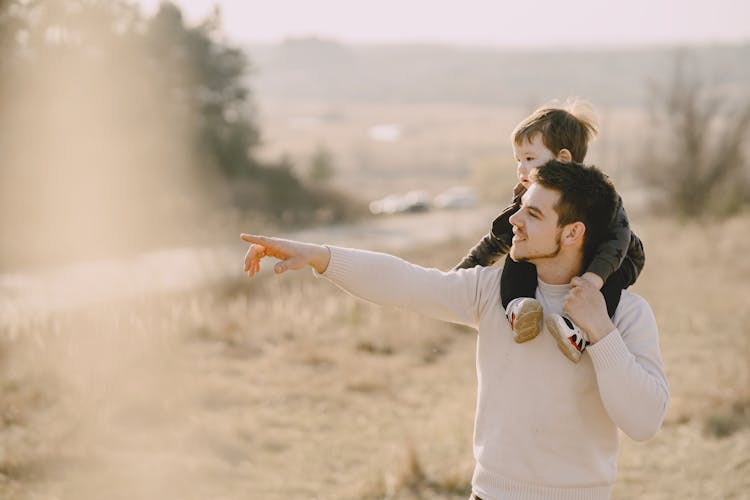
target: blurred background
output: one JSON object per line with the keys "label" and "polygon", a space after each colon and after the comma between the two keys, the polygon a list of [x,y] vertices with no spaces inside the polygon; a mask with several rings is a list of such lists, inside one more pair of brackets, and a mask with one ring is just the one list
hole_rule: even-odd
{"label": "blurred background", "polygon": [[673,399],[664,429],[653,441],[637,445],[624,437],[615,498],[750,498],[750,284],[750,43],[750,5],[736,0],[631,3],[616,6],[585,0],[514,5],[487,1],[440,2],[250,1],[0,0],[0,498],[467,498],[470,489],[475,381],[473,332],[361,303],[304,273],[243,279],[240,232],[266,233],[394,252],[415,262],[448,270],[486,233],[495,214],[508,204],[516,175],[509,135],[517,123],[541,105],[580,96],[593,104],[601,127],[586,159],[611,175],[646,249],[647,264],[634,290],[649,300],[656,314]]}

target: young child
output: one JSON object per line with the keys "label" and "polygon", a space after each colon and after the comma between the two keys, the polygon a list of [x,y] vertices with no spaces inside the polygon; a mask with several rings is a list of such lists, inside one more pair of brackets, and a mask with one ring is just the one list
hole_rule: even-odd
{"label": "young child", "polygon": [[[493,265],[502,255],[508,253],[512,244],[513,233],[509,218],[520,208],[522,196],[529,184],[529,172],[550,160],[583,162],[589,143],[598,131],[595,117],[591,106],[582,100],[571,101],[564,107],[546,106],[537,110],[519,124],[512,133],[512,143],[517,166],[518,183],[514,189],[512,202],[492,223],[491,230],[454,269]],[[634,283],[643,267],[645,259],[641,242],[631,229],[620,197],[616,216],[610,226],[610,239],[585,257],[589,264],[582,276],[600,289],[606,301],[608,314],[613,315],[619,303],[621,291]],[[543,315],[542,307],[534,297],[537,286],[536,267],[531,263],[514,261],[508,256],[505,261],[501,279],[501,300],[514,333],[514,341],[521,343],[538,336]],[[585,334],[567,316],[551,315],[544,321],[560,349],[571,361],[578,362],[589,342]]]}

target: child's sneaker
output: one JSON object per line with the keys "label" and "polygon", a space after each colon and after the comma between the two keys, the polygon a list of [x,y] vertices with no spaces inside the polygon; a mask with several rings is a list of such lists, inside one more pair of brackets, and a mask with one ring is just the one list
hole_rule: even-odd
{"label": "child's sneaker", "polygon": [[571,320],[564,316],[554,314],[547,317],[545,320],[546,325],[549,331],[555,339],[561,352],[569,359],[575,363],[578,363],[582,354],[590,343],[585,333],[578,328]]}
{"label": "child's sneaker", "polygon": [[516,343],[523,343],[536,337],[540,330],[540,324],[543,317],[543,312],[541,304],[534,298],[521,297],[511,301],[506,309],[506,315],[513,331],[513,337]]}

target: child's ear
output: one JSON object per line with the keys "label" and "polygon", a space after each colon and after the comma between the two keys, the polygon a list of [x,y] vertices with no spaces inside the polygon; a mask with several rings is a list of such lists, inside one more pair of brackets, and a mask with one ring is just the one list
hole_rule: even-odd
{"label": "child's ear", "polygon": [[568,149],[561,149],[558,153],[556,157],[557,160],[563,163],[568,163],[572,162],[572,155]]}
{"label": "child's ear", "polygon": [[582,244],[583,242],[585,231],[585,225],[579,221],[566,225],[563,234],[563,243],[567,245],[572,245],[580,243]]}

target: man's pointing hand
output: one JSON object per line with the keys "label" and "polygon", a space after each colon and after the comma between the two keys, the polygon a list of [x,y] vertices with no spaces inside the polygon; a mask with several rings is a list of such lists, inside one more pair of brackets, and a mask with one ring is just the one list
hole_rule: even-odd
{"label": "man's pointing hand", "polygon": [[244,271],[251,277],[260,270],[260,261],[266,257],[273,257],[280,260],[274,267],[274,272],[279,275],[287,270],[297,270],[309,265],[314,268],[317,272],[322,273],[327,269],[330,258],[330,250],[325,246],[258,235],[243,234],[241,239],[251,244],[244,258]]}

